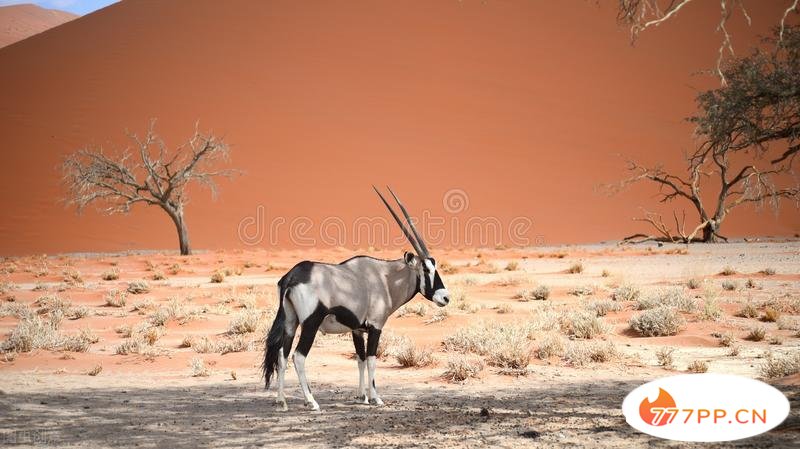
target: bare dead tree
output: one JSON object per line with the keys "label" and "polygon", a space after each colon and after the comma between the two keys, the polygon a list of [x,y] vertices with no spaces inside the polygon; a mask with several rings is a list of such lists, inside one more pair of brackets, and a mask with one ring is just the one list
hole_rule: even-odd
{"label": "bare dead tree", "polygon": [[681,221],[673,211],[675,229],[665,223],[661,215],[646,211],[640,220],[649,223],[656,231],[655,235],[632,235],[628,239],[659,240],[688,243],[694,240],[713,242],[725,238],[720,235],[720,226],[734,209],[743,205],[769,206],[777,213],[782,199],[792,200],[800,207],[800,188],[792,165],[800,149],[800,27],[775,28],[771,42],[783,39],[775,51],[756,48],[750,56],[733,61],[723,69],[729,84],[700,94],[697,100],[701,113],[688,119],[697,125],[696,132],[702,142],[697,150],[685,157],[687,171],[684,175],[670,173],[660,166],[644,166],[629,160],[627,169],[632,175],[612,188],[612,192],[643,180],[659,186],[658,200],[665,204],[677,199],[688,202],[697,213],[699,222],[692,231],[686,232],[685,213]]}
{"label": "bare dead tree", "polygon": [[217,192],[216,177],[229,177],[239,172],[232,169],[215,169],[214,166],[229,159],[229,147],[222,138],[200,132],[197,123],[193,134],[187,142],[170,151],[164,142],[155,132],[155,120],[151,120],[145,136],[141,138],[136,134],[125,131],[132,145],[114,154],[105,154],[103,147],[86,147],[66,157],[62,163],[63,180],[68,189],[67,204],[76,206],[79,212],[92,203],[98,203],[101,212],[108,214],[127,213],[137,204],[159,207],[167,213],[176,226],[181,256],[191,253],[184,211],[187,201],[185,189],[190,182],[197,182],[208,187],[215,198]]}
{"label": "bare dead tree", "polygon": [[[630,27],[631,43],[635,43],[640,34],[648,29],[658,27],[681,13],[688,4],[708,0],[619,0],[618,4],[617,19],[619,23]],[[751,25],[751,18],[748,12],[745,0],[718,0],[720,8],[720,17],[715,30],[722,35],[714,71],[724,86],[727,82],[723,69],[724,60],[728,57],[735,57],[734,47],[727,26],[728,21],[737,11],[743,16],[747,23]],[[780,29],[778,42],[782,41],[791,13],[800,14],[800,0],[786,0],[786,6],[778,22]],[[757,4],[760,0],[753,0],[752,4]]]}

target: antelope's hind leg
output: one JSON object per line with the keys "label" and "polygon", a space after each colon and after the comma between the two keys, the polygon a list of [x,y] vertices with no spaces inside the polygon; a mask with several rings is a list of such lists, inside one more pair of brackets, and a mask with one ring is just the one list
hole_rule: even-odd
{"label": "antelope's hind leg", "polygon": [[286,314],[285,331],[283,338],[283,345],[279,354],[277,378],[278,378],[277,398],[278,408],[279,411],[287,411],[288,409],[284,391],[285,379],[285,374],[288,364],[288,360],[291,349],[298,324],[297,316],[290,302],[286,301],[284,304],[284,309]]}
{"label": "antelope's hind leg", "polygon": [[306,358],[310,350],[318,330],[324,318],[325,314],[314,312],[302,322],[300,337],[293,358],[295,367],[304,396],[306,404],[311,406],[312,410],[318,411],[320,408],[318,404],[315,400],[309,388],[304,366]]}
{"label": "antelope's hind leg", "polygon": [[358,400],[365,404],[369,404],[369,397],[367,389],[367,383],[365,378],[366,372],[366,349],[363,332],[357,331],[353,331],[352,336],[355,348],[357,359],[359,374],[359,384],[357,396]]}

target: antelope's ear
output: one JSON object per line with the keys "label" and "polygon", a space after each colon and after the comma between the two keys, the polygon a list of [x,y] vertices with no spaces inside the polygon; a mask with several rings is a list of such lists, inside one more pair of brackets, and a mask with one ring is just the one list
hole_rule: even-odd
{"label": "antelope's ear", "polygon": [[406,264],[410,266],[414,266],[416,265],[418,260],[417,258],[413,253],[409,252],[405,252],[404,255],[404,260]]}

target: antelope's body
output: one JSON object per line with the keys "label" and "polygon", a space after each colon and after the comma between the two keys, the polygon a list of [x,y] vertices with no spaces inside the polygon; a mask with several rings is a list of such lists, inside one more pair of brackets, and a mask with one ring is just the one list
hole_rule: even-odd
{"label": "antelope's body", "polygon": [[449,301],[449,296],[436,270],[435,260],[428,255],[427,251],[402,204],[398,202],[414,234],[413,238],[382,196],[380,196],[419,255],[405,253],[403,259],[383,260],[365,256],[357,256],[337,264],[304,261],[297,264],[278,282],[279,309],[268,334],[263,369],[267,388],[273,374],[277,369],[278,385],[278,401],[280,409],[287,410],[284,389],[285,372],[297,328],[302,328],[294,354],[294,363],[306,403],[316,410],[320,408],[309,390],[304,364],[318,330],[327,333],[352,333],[359,370],[359,395],[365,403],[384,404],[377,393],[375,381],[376,355],[382,329],[391,314],[419,293],[443,308]]}

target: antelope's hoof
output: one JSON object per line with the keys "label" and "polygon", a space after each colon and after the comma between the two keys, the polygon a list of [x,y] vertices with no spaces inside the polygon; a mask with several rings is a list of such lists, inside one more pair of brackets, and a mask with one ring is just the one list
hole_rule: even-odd
{"label": "antelope's hoof", "polygon": [[355,399],[356,403],[363,404],[367,404],[368,406],[369,402],[370,404],[368,396],[365,394],[360,394],[356,395],[354,399]]}
{"label": "antelope's hoof", "polygon": [[310,402],[306,402],[306,406],[310,408],[313,411],[320,411],[320,407],[318,403],[316,401],[312,401]]}
{"label": "antelope's hoof", "polygon": [[288,411],[288,406],[285,400],[281,401],[278,401],[277,406],[277,411],[281,412],[285,412]]}
{"label": "antelope's hoof", "polygon": [[381,398],[377,397],[369,400],[369,403],[374,405],[377,406],[383,406],[384,404],[384,403]]}

